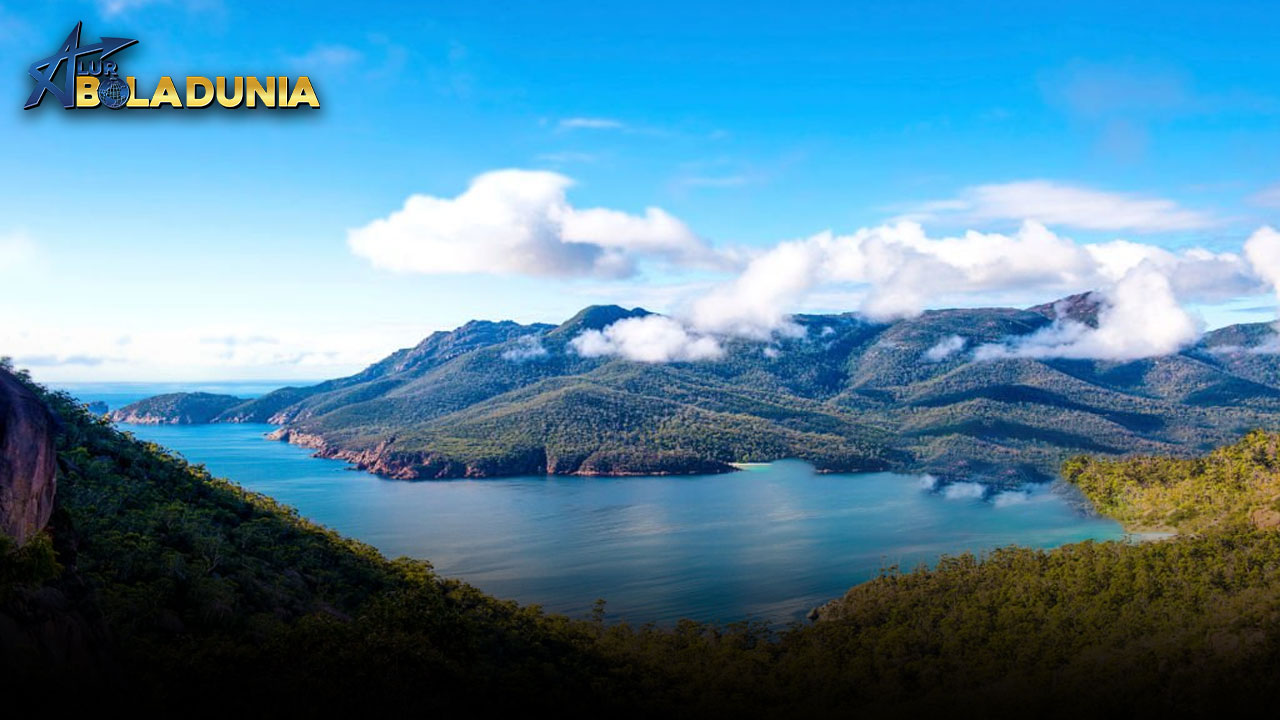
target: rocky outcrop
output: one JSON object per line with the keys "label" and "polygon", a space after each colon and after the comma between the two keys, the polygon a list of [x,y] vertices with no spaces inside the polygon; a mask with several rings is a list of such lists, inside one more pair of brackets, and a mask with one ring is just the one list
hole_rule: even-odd
{"label": "rocky outcrop", "polygon": [[20,546],[45,527],[54,508],[56,462],[54,441],[56,421],[42,401],[28,388],[10,373],[0,369],[0,533],[14,539]]}

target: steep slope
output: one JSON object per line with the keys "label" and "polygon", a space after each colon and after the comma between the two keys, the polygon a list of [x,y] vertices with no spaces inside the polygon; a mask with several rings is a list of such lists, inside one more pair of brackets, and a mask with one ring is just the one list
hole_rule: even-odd
{"label": "steep slope", "polygon": [[1095,296],[1084,294],[1023,310],[1004,308],[938,310],[892,323],[872,322],[853,314],[796,316],[804,335],[761,342],[726,340],[724,357],[714,360],[657,364],[579,355],[570,343],[583,332],[649,313],[615,306],[591,306],[559,326],[473,322],[396,353],[356,375],[306,388],[286,388],[226,410],[215,421],[269,421],[283,426],[278,436],[397,478],[473,477],[520,473],[615,474],[697,472],[729,468],[729,463],[798,457],[832,472],[885,467],[1013,483],[1054,476],[1061,461],[1072,454],[1191,453],[1233,440],[1251,429],[1280,427],[1280,357],[1275,332],[1269,326],[1239,326],[1216,331],[1182,353],[1127,362],[1007,357],[977,360],[974,349],[1033,333],[1058,320],[1095,324],[1099,307]]}
{"label": "steep slope", "polygon": [[605,623],[604,605],[593,620],[574,620],[491,598],[462,583],[440,578],[422,560],[386,560],[369,547],[314,526],[292,511],[119,432],[66,397],[31,388],[59,417],[56,445],[61,479],[50,530],[17,549],[0,536],[0,667],[10,708],[52,703],[62,710],[152,712],[197,706],[201,714],[261,714],[553,712],[559,716],[760,717],[1083,716],[1165,717],[1235,715],[1280,701],[1280,535],[1258,511],[1274,510],[1280,436],[1260,432],[1205,459],[1078,460],[1067,472],[1104,511],[1130,522],[1190,509],[1171,523],[1192,533],[1157,543],[1087,542],[1049,550],[1005,547],[982,559],[966,554],[905,573],[893,568],[822,607],[814,624],[775,631],[747,622],[720,627],[683,622],[670,629]]}
{"label": "steep slope", "polygon": [[294,419],[323,413],[326,409],[378,396],[404,384],[440,365],[475,350],[505,343],[521,336],[538,335],[553,327],[541,324],[523,325],[512,322],[471,321],[452,331],[434,333],[412,348],[402,349],[355,375],[303,388],[289,387],[278,390],[259,398],[224,409],[216,420],[222,422],[261,422],[282,423]]}
{"label": "steep slope", "polygon": [[0,537],[9,537],[20,547],[45,526],[52,512],[56,486],[54,440],[56,429],[55,420],[38,397],[4,366],[0,365]]}
{"label": "steep slope", "polygon": [[51,529],[19,550],[0,534],[0,669],[11,708],[36,699],[66,707],[129,707],[135,714],[197,702],[202,712],[284,709],[294,712],[366,711],[372,708],[480,709],[529,704],[558,709],[582,703],[620,709],[636,701],[636,692],[615,681],[610,662],[589,645],[599,629],[489,598],[469,586],[437,577],[426,562],[384,559],[373,549],[302,520],[295,511],[218,479],[153,445],[132,440],[67,397],[24,387],[43,413],[48,402],[61,420],[56,442],[60,479]]}

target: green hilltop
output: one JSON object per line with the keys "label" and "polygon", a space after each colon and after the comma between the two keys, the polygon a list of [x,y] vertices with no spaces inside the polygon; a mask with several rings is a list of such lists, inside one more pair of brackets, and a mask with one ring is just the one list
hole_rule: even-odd
{"label": "green hilltop", "polygon": [[[1178,354],[1127,362],[1009,357],[976,361],[973,348],[1031,334],[1061,317],[1092,323],[1098,306],[1086,295],[1028,309],[994,308],[939,310],[891,323],[875,323],[853,314],[795,316],[803,335],[769,342],[728,341],[723,359],[647,364],[613,357],[580,357],[569,344],[577,335],[647,311],[609,306],[588,307],[560,326],[474,321],[395,353],[355,375],[306,387],[287,387],[248,402],[226,397],[212,422],[266,422],[282,425],[277,435],[392,478],[438,478],[553,473],[606,475],[727,471],[735,463],[800,457],[823,471],[896,469],[1011,483],[1054,476],[1063,459],[1081,452],[1102,455],[1145,453],[1189,455],[1235,439],[1252,428],[1280,428],[1280,355],[1265,350],[1277,335],[1264,324],[1225,327]],[[112,413],[116,419],[164,417],[195,419],[214,404],[200,395],[197,409],[180,399],[153,398]]]}
{"label": "green hilltop", "polygon": [[951,715],[1184,715],[1238,712],[1280,699],[1275,671],[1280,645],[1280,537],[1268,521],[1280,458],[1280,434],[1256,433],[1203,459],[1073,460],[1066,473],[1103,511],[1141,526],[1150,512],[1184,533],[1159,542],[1085,542],[1048,551],[1010,547],[979,558],[966,554],[907,572],[892,567],[820,609],[815,623],[780,630],[747,623],[719,626],[683,622],[668,628],[614,623],[603,604],[593,618],[571,619],[493,599],[465,584],[437,576],[426,561],[385,559],[371,548],[303,520],[291,509],[219,479],[152,444],[139,442],[64,396],[34,388],[58,416],[58,492],[51,526],[21,549],[0,541],[0,663],[11,704],[35,697],[59,705],[144,711],[198,706],[201,712],[427,712],[552,711],[565,716],[641,713],[669,717],[917,716],[941,712]]}

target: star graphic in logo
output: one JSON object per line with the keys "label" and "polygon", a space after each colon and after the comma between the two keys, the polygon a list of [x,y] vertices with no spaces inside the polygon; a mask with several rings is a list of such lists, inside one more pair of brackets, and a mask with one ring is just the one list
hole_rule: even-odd
{"label": "star graphic in logo", "polygon": [[[98,43],[82,46],[79,41],[83,22],[78,22],[61,46],[59,50],[52,55],[34,63],[29,68],[29,73],[35,81],[36,85],[23,108],[28,109],[38,106],[46,91],[51,92],[64,108],[71,108],[74,104],[75,65],[79,57],[100,52],[103,59],[138,42],[134,39],[107,37],[101,37]],[[62,87],[55,84],[54,77],[65,60],[68,64]]]}

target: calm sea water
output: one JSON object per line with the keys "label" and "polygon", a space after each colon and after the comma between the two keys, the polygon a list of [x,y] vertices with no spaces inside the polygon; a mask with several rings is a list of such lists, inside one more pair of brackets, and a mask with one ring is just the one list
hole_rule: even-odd
{"label": "calm sea water", "polygon": [[[935,561],[940,555],[982,551],[1011,544],[1046,548],[1085,539],[1120,539],[1124,532],[1112,521],[1082,513],[1068,498],[1044,485],[1017,492],[994,493],[976,482],[937,487],[926,477],[886,473],[819,475],[802,462],[785,461],[726,475],[622,478],[523,477],[502,479],[405,482],[384,479],[349,469],[345,463],[311,457],[308,450],[263,439],[267,425],[215,425],[207,426],[130,426],[135,435],[168,447],[217,474],[296,507],[306,517],[378,547],[389,556],[406,555],[430,560],[442,574],[463,579],[490,593],[575,616],[586,616],[595,598],[605,598],[610,619],[668,624],[682,617],[723,622],[752,618],[778,623],[802,619],[806,612],[893,564],[906,568]],[[139,387],[68,386],[84,401],[103,400],[113,407],[165,389]],[[184,388],[251,395],[279,385],[241,384]]]}

